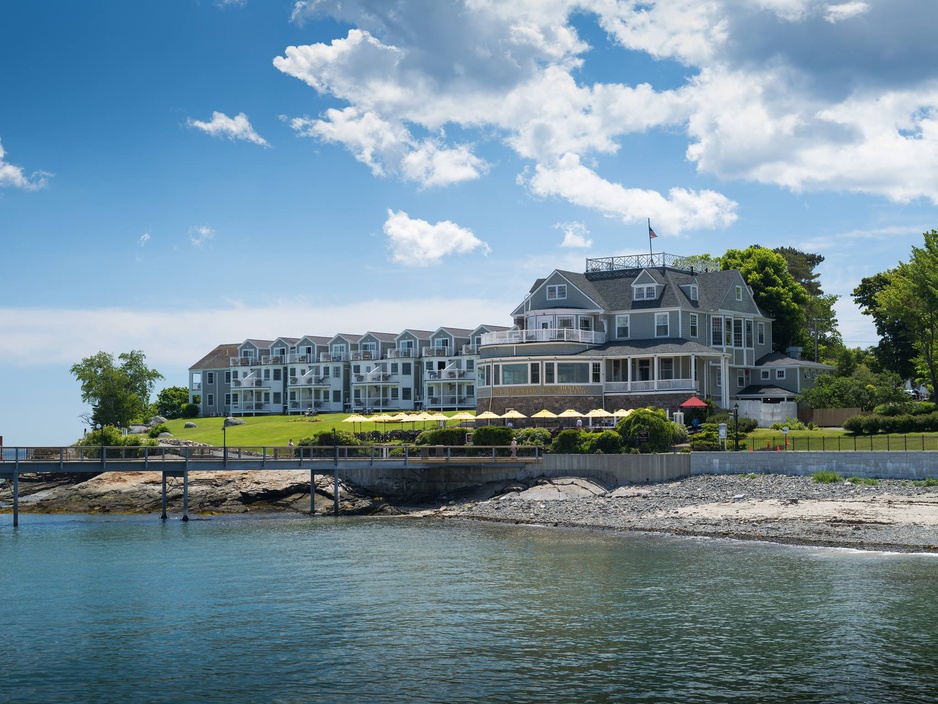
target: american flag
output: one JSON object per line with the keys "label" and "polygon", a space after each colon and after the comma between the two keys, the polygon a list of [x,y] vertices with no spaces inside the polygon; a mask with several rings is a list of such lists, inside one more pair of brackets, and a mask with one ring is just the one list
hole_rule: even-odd
{"label": "american flag", "polygon": [[657,235],[652,228],[649,223],[648,229],[649,237],[650,239],[655,238],[657,238]]}

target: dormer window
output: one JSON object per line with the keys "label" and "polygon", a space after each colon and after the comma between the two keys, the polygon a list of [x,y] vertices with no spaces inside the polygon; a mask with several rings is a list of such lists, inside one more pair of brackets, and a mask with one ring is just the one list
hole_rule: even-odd
{"label": "dormer window", "polygon": [[567,286],[564,284],[557,285],[547,285],[547,300],[565,300],[567,297]]}
{"label": "dormer window", "polygon": [[736,286],[735,289],[735,295],[736,301],[742,301],[742,286]]}
{"label": "dormer window", "polygon": [[634,300],[654,300],[656,297],[656,285],[652,284],[653,285],[645,285],[633,286],[633,296]]}
{"label": "dormer window", "polygon": [[698,285],[694,284],[689,286],[689,299],[692,301],[697,301],[699,298],[699,289]]}

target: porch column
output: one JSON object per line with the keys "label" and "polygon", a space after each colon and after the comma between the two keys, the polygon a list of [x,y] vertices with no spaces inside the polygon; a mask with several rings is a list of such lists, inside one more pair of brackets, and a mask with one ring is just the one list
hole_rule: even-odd
{"label": "porch column", "polygon": [[728,375],[728,369],[729,365],[728,361],[728,357],[725,355],[721,357],[721,407],[725,409],[729,408],[729,389],[730,381]]}
{"label": "porch column", "polygon": [[653,358],[653,370],[654,388],[656,391],[659,390],[659,358],[657,354]]}
{"label": "porch column", "polygon": [[632,371],[632,357],[626,358],[627,366],[627,391],[631,393]]}
{"label": "porch column", "polygon": [[695,391],[699,393],[697,386],[697,376],[696,365],[697,359],[695,354],[692,354],[690,359],[691,361],[690,379],[691,377],[692,386]]}

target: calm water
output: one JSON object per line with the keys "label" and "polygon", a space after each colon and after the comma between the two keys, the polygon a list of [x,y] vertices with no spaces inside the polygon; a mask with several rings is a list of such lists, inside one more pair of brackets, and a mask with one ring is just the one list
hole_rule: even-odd
{"label": "calm water", "polygon": [[0,702],[477,702],[935,702],[938,689],[938,559],[925,556],[889,555],[641,536],[609,536],[533,528],[294,517],[159,522],[155,517],[24,516],[14,531],[10,515],[0,516]]}

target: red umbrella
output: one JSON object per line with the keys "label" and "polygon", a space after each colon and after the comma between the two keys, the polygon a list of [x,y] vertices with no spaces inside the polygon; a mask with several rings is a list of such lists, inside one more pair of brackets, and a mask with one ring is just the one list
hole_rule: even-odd
{"label": "red umbrella", "polygon": [[708,405],[702,400],[695,396],[693,396],[679,405],[680,408],[685,408],[689,409],[696,408],[708,408]]}

